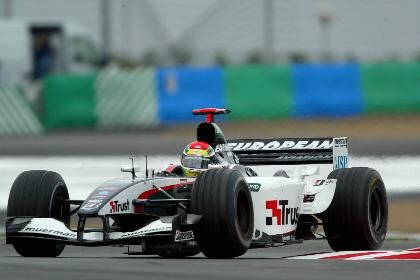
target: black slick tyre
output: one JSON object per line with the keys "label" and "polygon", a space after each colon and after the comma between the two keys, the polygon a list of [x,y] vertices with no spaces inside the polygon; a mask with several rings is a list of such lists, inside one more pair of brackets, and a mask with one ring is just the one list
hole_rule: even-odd
{"label": "black slick tyre", "polygon": [[[12,186],[9,196],[7,210],[7,216],[12,217],[27,216],[41,218],[54,218],[63,222],[68,226],[70,221],[69,215],[70,211],[69,205],[63,205],[62,200],[69,199],[68,191],[65,183],[61,176],[55,172],[42,170],[33,170],[23,172],[17,177]],[[13,243],[15,250],[21,255],[27,257],[55,257],[61,254],[65,246],[64,244],[55,241],[32,239],[19,239],[19,241],[15,240]]]}
{"label": "black slick tyre", "polygon": [[226,168],[217,168],[208,170],[200,174],[195,181],[192,191],[191,200],[191,212],[203,216],[194,231],[195,237],[201,250],[204,255],[210,258],[233,258],[244,254],[251,244],[253,233],[254,216],[252,200],[248,185],[244,178],[239,171]]}
{"label": "black slick tyre", "polygon": [[329,244],[332,249],[336,251],[351,250],[375,250],[381,247],[387,233],[388,207],[385,187],[382,178],[376,170],[365,167],[335,169],[327,178],[337,179],[336,189],[332,203],[322,216],[325,233]]}

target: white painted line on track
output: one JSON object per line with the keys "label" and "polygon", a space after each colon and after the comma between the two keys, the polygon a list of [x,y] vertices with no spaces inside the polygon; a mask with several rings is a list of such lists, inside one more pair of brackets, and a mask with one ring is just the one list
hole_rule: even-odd
{"label": "white painted line on track", "polygon": [[320,259],[324,257],[335,256],[337,255],[337,252],[333,252],[329,253],[320,253],[305,255],[292,257],[288,257],[285,259],[298,259],[305,260],[316,259]]}
{"label": "white painted line on track", "polygon": [[420,261],[420,248],[411,248],[413,249],[404,250],[370,251],[346,251],[326,253],[320,253],[286,258],[286,259],[305,260],[315,260],[313,259],[322,260],[349,260],[353,261],[362,260],[415,260]]}
{"label": "white painted line on track", "polygon": [[407,251],[387,251],[385,252],[379,252],[376,254],[364,255],[356,257],[346,258],[346,260],[370,260],[375,259],[381,257],[385,257],[389,256],[398,255],[402,253]]}

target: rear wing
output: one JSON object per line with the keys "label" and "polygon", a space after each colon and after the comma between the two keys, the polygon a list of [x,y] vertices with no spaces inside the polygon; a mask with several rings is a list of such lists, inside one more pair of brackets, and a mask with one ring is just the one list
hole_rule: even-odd
{"label": "rear wing", "polygon": [[242,139],[228,140],[228,145],[232,152],[238,157],[241,164],[246,165],[286,165],[309,164],[333,164],[334,169],[340,168],[344,168],[348,166],[348,158],[347,137],[331,138],[292,138],[270,139]]}

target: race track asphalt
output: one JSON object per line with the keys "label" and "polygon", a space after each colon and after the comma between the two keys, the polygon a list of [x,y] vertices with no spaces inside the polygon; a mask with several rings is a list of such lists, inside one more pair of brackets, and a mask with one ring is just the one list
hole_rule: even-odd
{"label": "race track asphalt", "polygon": [[[323,252],[331,252],[326,241],[310,241],[300,244],[271,248],[250,250],[241,258],[223,260],[207,259],[201,254],[195,257],[183,259],[164,259],[152,256],[129,256],[121,254],[127,249],[118,247],[87,248],[75,247],[67,247],[61,256],[55,259],[19,257],[9,245],[0,245],[0,279],[64,279],[99,279],[103,280],[140,279],[238,279],[242,280],[249,279],[311,279],[315,280],[336,279],[378,279],[382,280],[391,279],[420,279],[420,261],[390,261],[368,260],[349,261],[343,260],[293,260],[284,258],[299,255]],[[391,250],[408,249],[420,246],[420,242],[398,241],[387,241],[381,249]]]}

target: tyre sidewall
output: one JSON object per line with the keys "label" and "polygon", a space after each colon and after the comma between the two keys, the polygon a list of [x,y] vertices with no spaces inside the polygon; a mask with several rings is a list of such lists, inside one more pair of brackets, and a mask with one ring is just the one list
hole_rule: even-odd
{"label": "tyre sidewall", "polygon": [[[69,197],[67,188],[65,183],[61,176],[55,172],[42,170],[33,170],[23,172],[17,177],[12,186],[9,196],[7,211],[7,216],[11,217],[28,216],[40,218],[54,218],[61,221],[69,227],[70,219],[69,215],[70,211],[69,205],[63,206],[59,204],[58,199],[68,199]],[[65,246],[63,243],[47,240],[41,240],[23,239],[18,242],[13,243],[13,246],[20,255],[28,257],[55,257],[61,254]]]}
{"label": "tyre sidewall", "polygon": [[[236,187],[231,191],[231,197],[227,200],[234,203],[234,207],[226,207],[231,210],[228,216],[231,217],[231,223],[235,225],[235,227],[228,227],[231,229],[235,229],[236,233],[229,236],[236,236],[235,240],[231,240],[236,243],[237,243],[239,247],[244,247],[248,248],[252,240],[254,220],[253,222],[253,208],[251,195],[247,183],[243,177],[236,177],[234,183]],[[240,195],[245,195],[247,204],[245,206],[249,212],[249,226],[248,230],[242,230],[240,224],[240,219],[237,214],[240,206],[238,204]]]}
{"label": "tyre sidewall", "polygon": [[[379,174],[374,174],[374,176],[370,176],[369,180],[369,184],[367,188],[369,192],[368,196],[366,197],[367,209],[368,210],[366,215],[368,220],[364,223],[369,226],[365,227],[366,233],[365,233],[369,240],[367,240],[372,247],[376,249],[380,247],[385,239],[387,231],[387,227],[388,219],[387,221],[388,213],[388,207],[384,207],[387,203],[386,198],[386,191],[382,181],[380,178]],[[379,205],[379,207],[383,207],[382,211],[381,222],[381,226],[379,230],[374,230],[373,225],[371,219],[371,207],[370,203],[374,192],[378,192],[382,205]]]}
{"label": "tyre sidewall", "polygon": [[[330,173],[329,178],[337,179],[337,184],[333,200],[329,208],[320,216],[323,220],[325,233],[331,248],[337,251],[348,250],[367,250],[378,249],[384,241],[387,230],[387,221],[388,213],[386,191],[381,177],[377,171],[369,168],[362,167],[354,168],[337,169]],[[381,226],[376,232],[373,228],[370,210],[372,194],[376,192],[379,195],[382,212]]]}
{"label": "tyre sidewall", "polygon": [[[239,171],[226,168],[220,168],[216,169],[211,169],[199,175],[194,185],[192,193],[192,213],[198,214],[203,216],[201,220],[195,229],[197,241],[202,251],[207,257],[216,258],[231,258],[244,254],[250,245],[252,240],[253,228],[253,208],[251,195],[246,181]],[[237,215],[238,211],[238,207],[243,207],[237,203],[240,196],[245,201],[247,217],[244,218],[248,223],[244,227],[248,229],[245,233],[242,231],[240,222]]]}

